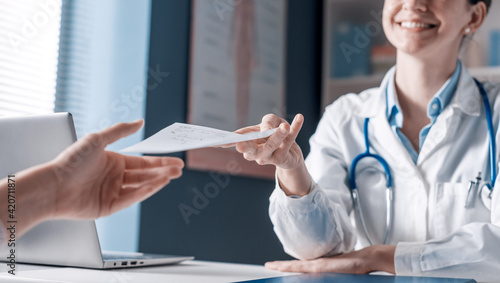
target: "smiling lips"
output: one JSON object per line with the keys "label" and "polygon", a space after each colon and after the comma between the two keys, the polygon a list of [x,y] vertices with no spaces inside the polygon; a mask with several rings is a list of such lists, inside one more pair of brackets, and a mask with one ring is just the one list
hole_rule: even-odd
{"label": "smiling lips", "polygon": [[410,21],[402,21],[404,22],[400,22],[399,25],[404,28],[411,29],[429,29],[435,27],[436,25],[429,24],[420,22]]}

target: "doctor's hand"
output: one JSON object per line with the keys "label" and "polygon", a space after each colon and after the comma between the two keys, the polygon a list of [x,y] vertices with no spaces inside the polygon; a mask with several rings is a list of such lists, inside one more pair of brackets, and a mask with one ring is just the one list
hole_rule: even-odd
{"label": "doctor's hand", "polygon": [[394,255],[396,246],[392,245],[376,245],[374,246],[370,246],[361,250],[335,256],[310,260],[303,260],[281,261],[267,262],[264,266],[268,269],[284,272],[298,272],[302,273],[317,272],[355,273],[360,274],[365,274],[376,271],[383,271],[395,274],[394,259]]}
{"label": "doctor's hand", "polygon": [[311,180],[306,168],[302,152],[296,141],[297,136],[301,129],[305,118],[301,114],[297,114],[290,125],[287,121],[273,114],[269,114],[263,117],[262,122],[258,125],[248,127],[237,130],[236,133],[242,134],[259,131],[264,131],[277,128],[277,131],[267,138],[236,143],[236,150],[243,154],[245,159],[256,162],[260,165],[276,165],[278,177],[282,189],[288,195],[305,195],[309,192],[311,185]]}
{"label": "doctor's hand", "polygon": [[244,155],[245,159],[256,162],[260,165],[265,165],[270,164],[285,169],[290,169],[297,168],[303,160],[302,152],[295,140],[303,124],[304,119],[300,113],[296,115],[291,125],[285,120],[273,114],[269,114],[263,117],[261,124],[240,129],[234,132],[241,134],[252,132],[264,131],[277,128],[277,131],[270,136],[266,138],[236,143],[236,150]]}

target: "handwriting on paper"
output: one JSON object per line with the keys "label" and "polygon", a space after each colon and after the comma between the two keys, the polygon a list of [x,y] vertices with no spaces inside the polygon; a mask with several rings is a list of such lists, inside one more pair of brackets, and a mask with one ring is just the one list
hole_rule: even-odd
{"label": "handwriting on paper", "polygon": [[276,129],[260,132],[253,132],[245,134],[238,134],[233,132],[225,131],[208,127],[179,123],[175,123],[157,132],[152,136],[136,144],[122,150],[122,152],[128,152],[154,154],[170,153],[200,148],[216,146],[257,139],[268,137],[276,131]]}

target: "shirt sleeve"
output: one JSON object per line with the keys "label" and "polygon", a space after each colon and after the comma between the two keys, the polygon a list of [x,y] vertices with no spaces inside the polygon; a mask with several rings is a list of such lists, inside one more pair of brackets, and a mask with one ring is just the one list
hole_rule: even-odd
{"label": "shirt sleeve", "polygon": [[462,227],[457,231],[443,238],[431,240],[423,243],[401,242],[397,245],[394,259],[396,274],[400,276],[434,276],[456,278],[472,278],[481,282],[496,282],[500,276],[500,258],[498,255],[498,248],[500,245],[500,227],[490,223],[471,223]]}
{"label": "shirt sleeve", "polygon": [[336,135],[332,129],[330,124],[333,118],[325,114],[319,123],[317,131],[311,139],[311,152],[307,158],[306,164],[313,180],[312,188],[308,195],[301,197],[287,197],[276,181],[276,187],[270,198],[269,214],[276,234],[283,245],[285,252],[298,259],[312,259],[352,251],[356,240],[355,232],[350,219],[349,214],[352,209],[352,203],[350,193],[346,183],[347,177],[347,171],[340,153],[340,149],[332,148],[331,145],[339,145],[334,139]]}
{"label": "shirt sleeve", "polygon": [[0,223],[0,248],[7,244],[7,233],[5,228],[1,220]]}

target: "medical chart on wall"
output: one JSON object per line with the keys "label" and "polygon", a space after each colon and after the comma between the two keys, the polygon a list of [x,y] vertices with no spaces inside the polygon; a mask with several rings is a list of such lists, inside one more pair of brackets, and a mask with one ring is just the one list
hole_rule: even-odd
{"label": "medical chart on wall", "polygon": [[[269,113],[284,117],[284,85],[286,0],[193,0],[192,21],[188,123],[230,131],[260,123],[263,116]],[[242,169],[240,174],[259,177],[274,177],[274,168],[259,166],[253,162],[246,161],[233,149],[204,149],[187,152],[187,166],[192,169],[225,171],[228,162],[237,162]]]}

